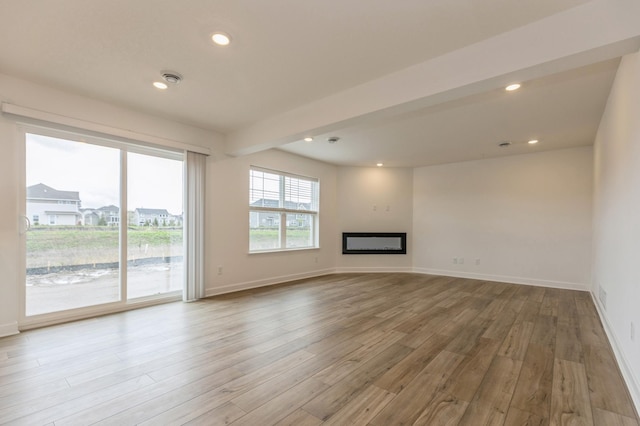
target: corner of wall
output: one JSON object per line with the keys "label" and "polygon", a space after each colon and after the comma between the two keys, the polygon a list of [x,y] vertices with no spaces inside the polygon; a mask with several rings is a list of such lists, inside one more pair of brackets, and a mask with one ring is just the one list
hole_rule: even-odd
{"label": "corner of wall", "polygon": [[336,269],[330,268],[331,269],[317,270],[301,273],[285,275],[264,279],[242,282],[232,284],[223,286],[206,288],[205,293],[205,297],[209,297],[236,292],[264,287],[277,284],[282,284],[303,279],[317,277],[330,274],[335,273]]}
{"label": "corner of wall", "polygon": [[603,311],[602,307],[593,292],[590,293],[606,334],[614,353],[616,360],[635,406],[637,413],[640,413],[640,384],[635,379],[636,376],[633,370],[632,365],[626,357],[612,327]]}
{"label": "corner of wall", "polygon": [[[629,230],[637,229],[640,224],[637,213],[640,202],[640,194],[634,184],[640,177],[640,126],[635,118],[640,111],[640,52],[623,56],[618,69],[598,129],[594,146],[594,172],[593,237],[591,294],[622,374],[638,412],[640,411],[640,342],[632,337],[630,324],[640,324],[640,314],[637,308],[639,294],[637,283],[640,276],[636,266],[636,254],[640,248],[637,236]],[[600,289],[605,291],[609,310],[599,301]]]}

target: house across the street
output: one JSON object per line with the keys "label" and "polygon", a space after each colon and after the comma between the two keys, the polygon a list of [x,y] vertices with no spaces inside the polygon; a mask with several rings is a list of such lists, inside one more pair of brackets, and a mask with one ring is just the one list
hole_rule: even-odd
{"label": "house across the street", "polygon": [[120,222],[120,208],[114,205],[108,205],[96,209],[94,208],[81,209],[83,220],[83,224],[89,226],[118,226]]}
{"label": "house across the street", "polygon": [[[27,188],[27,216],[33,225],[58,225],[73,226],[77,225],[92,226],[120,226],[120,208],[114,205],[110,205],[97,208],[81,208],[81,201],[78,191],[68,191],[58,190],[44,184],[40,183]],[[136,208],[133,212],[129,212],[128,216],[130,225],[173,226],[182,226],[182,215],[172,215],[165,209]]]}
{"label": "house across the street", "polygon": [[[250,216],[250,228],[265,228],[279,227],[281,222],[281,216],[279,212],[263,211],[254,211]],[[309,228],[312,218],[307,214],[300,214],[288,213],[286,216],[286,223],[287,227]],[[260,199],[250,204],[255,207],[279,208],[280,204],[279,200],[267,199]],[[290,210],[298,210],[303,211],[311,209],[311,203],[299,203],[291,201],[284,201],[284,208]]]}
{"label": "house across the street", "polygon": [[81,203],[79,196],[79,192],[58,190],[40,183],[27,187],[26,199],[27,209],[27,216],[33,225],[77,225],[82,223],[82,215],[80,211]]}
{"label": "house across the street", "polygon": [[148,225],[169,226],[179,226],[182,222],[181,216],[176,216],[172,215],[165,209],[136,208],[134,212],[134,223],[140,226]]}

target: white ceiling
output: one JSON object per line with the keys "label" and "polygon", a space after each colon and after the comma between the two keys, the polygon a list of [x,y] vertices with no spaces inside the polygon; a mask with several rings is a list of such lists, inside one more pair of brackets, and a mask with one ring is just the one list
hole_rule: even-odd
{"label": "white ceiling", "polygon": [[[618,58],[526,82],[519,91],[507,92],[502,88],[375,121],[368,124],[319,135],[311,142],[300,141],[281,146],[283,150],[340,165],[372,166],[379,162],[392,167],[423,166],[581,146],[592,144],[619,62]],[[331,136],[341,137],[337,143],[331,144],[326,140]],[[512,143],[507,149],[497,145],[505,140]],[[530,145],[526,142],[533,139],[540,140],[538,144]]]}
{"label": "white ceiling", "polygon": [[[323,0],[190,0],[186,2],[159,0],[114,0],[106,1],[66,0],[44,1],[0,0],[0,72],[206,129],[232,134],[322,99],[473,44],[589,3],[585,0],[360,0],[327,1]],[[285,150],[336,164],[367,165],[382,161],[391,166],[416,166],[527,152],[532,148],[517,144],[507,150],[498,150],[495,145],[502,140],[523,141],[536,136],[542,143],[532,149],[555,149],[592,143],[618,62],[609,61],[528,81],[521,91],[509,94],[496,89],[446,103],[389,116],[365,124],[334,127],[330,133],[318,133],[313,143],[296,142],[280,147]],[[184,75],[184,82],[162,93],[150,85],[159,78],[161,70],[174,70]],[[222,48],[209,43],[209,35],[218,29],[232,35],[232,45]],[[332,146],[323,141],[333,133],[343,138]]]}

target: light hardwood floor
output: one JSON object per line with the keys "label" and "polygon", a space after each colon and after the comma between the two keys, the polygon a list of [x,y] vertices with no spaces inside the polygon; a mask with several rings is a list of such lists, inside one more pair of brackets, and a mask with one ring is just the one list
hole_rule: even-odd
{"label": "light hardwood floor", "polygon": [[589,294],[582,292],[413,274],[342,274],[305,280],[294,283],[213,298],[189,304],[175,303],[30,331],[0,340],[0,424],[52,425],[127,424],[161,425],[178,424],[209,425],[420,425],[637,425],[638,419]]}

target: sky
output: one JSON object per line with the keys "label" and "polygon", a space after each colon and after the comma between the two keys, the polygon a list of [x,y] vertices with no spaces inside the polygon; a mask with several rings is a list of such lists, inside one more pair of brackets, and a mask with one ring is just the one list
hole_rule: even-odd
{"label": "sky", "polygon": [[[83,208],[97,208],[109,205],[119,206],[119,190],[120,150],[91,144],[64,140],[40,135],[27,134],[26,155],[27,164],[26,177],[27,186],[42,183],[57,190],[78,191]],[[167,209],[170,214],[178,215],[183,212],[182,199],[183,162],[175,160],[128,152],[128,210],[139,208]]]}
{"label": "sky", "polygon": [[[249,193],[250,199],[250,203],[263,199],[279,200],[280,196],[280,175],[257,170],[251,170],[250,175],[250,189]],[[284,178],[283,196],[286,200],[298,203],[310,203],[313,196],[312,183],[304,178],[297,178],[288,176]]]}

